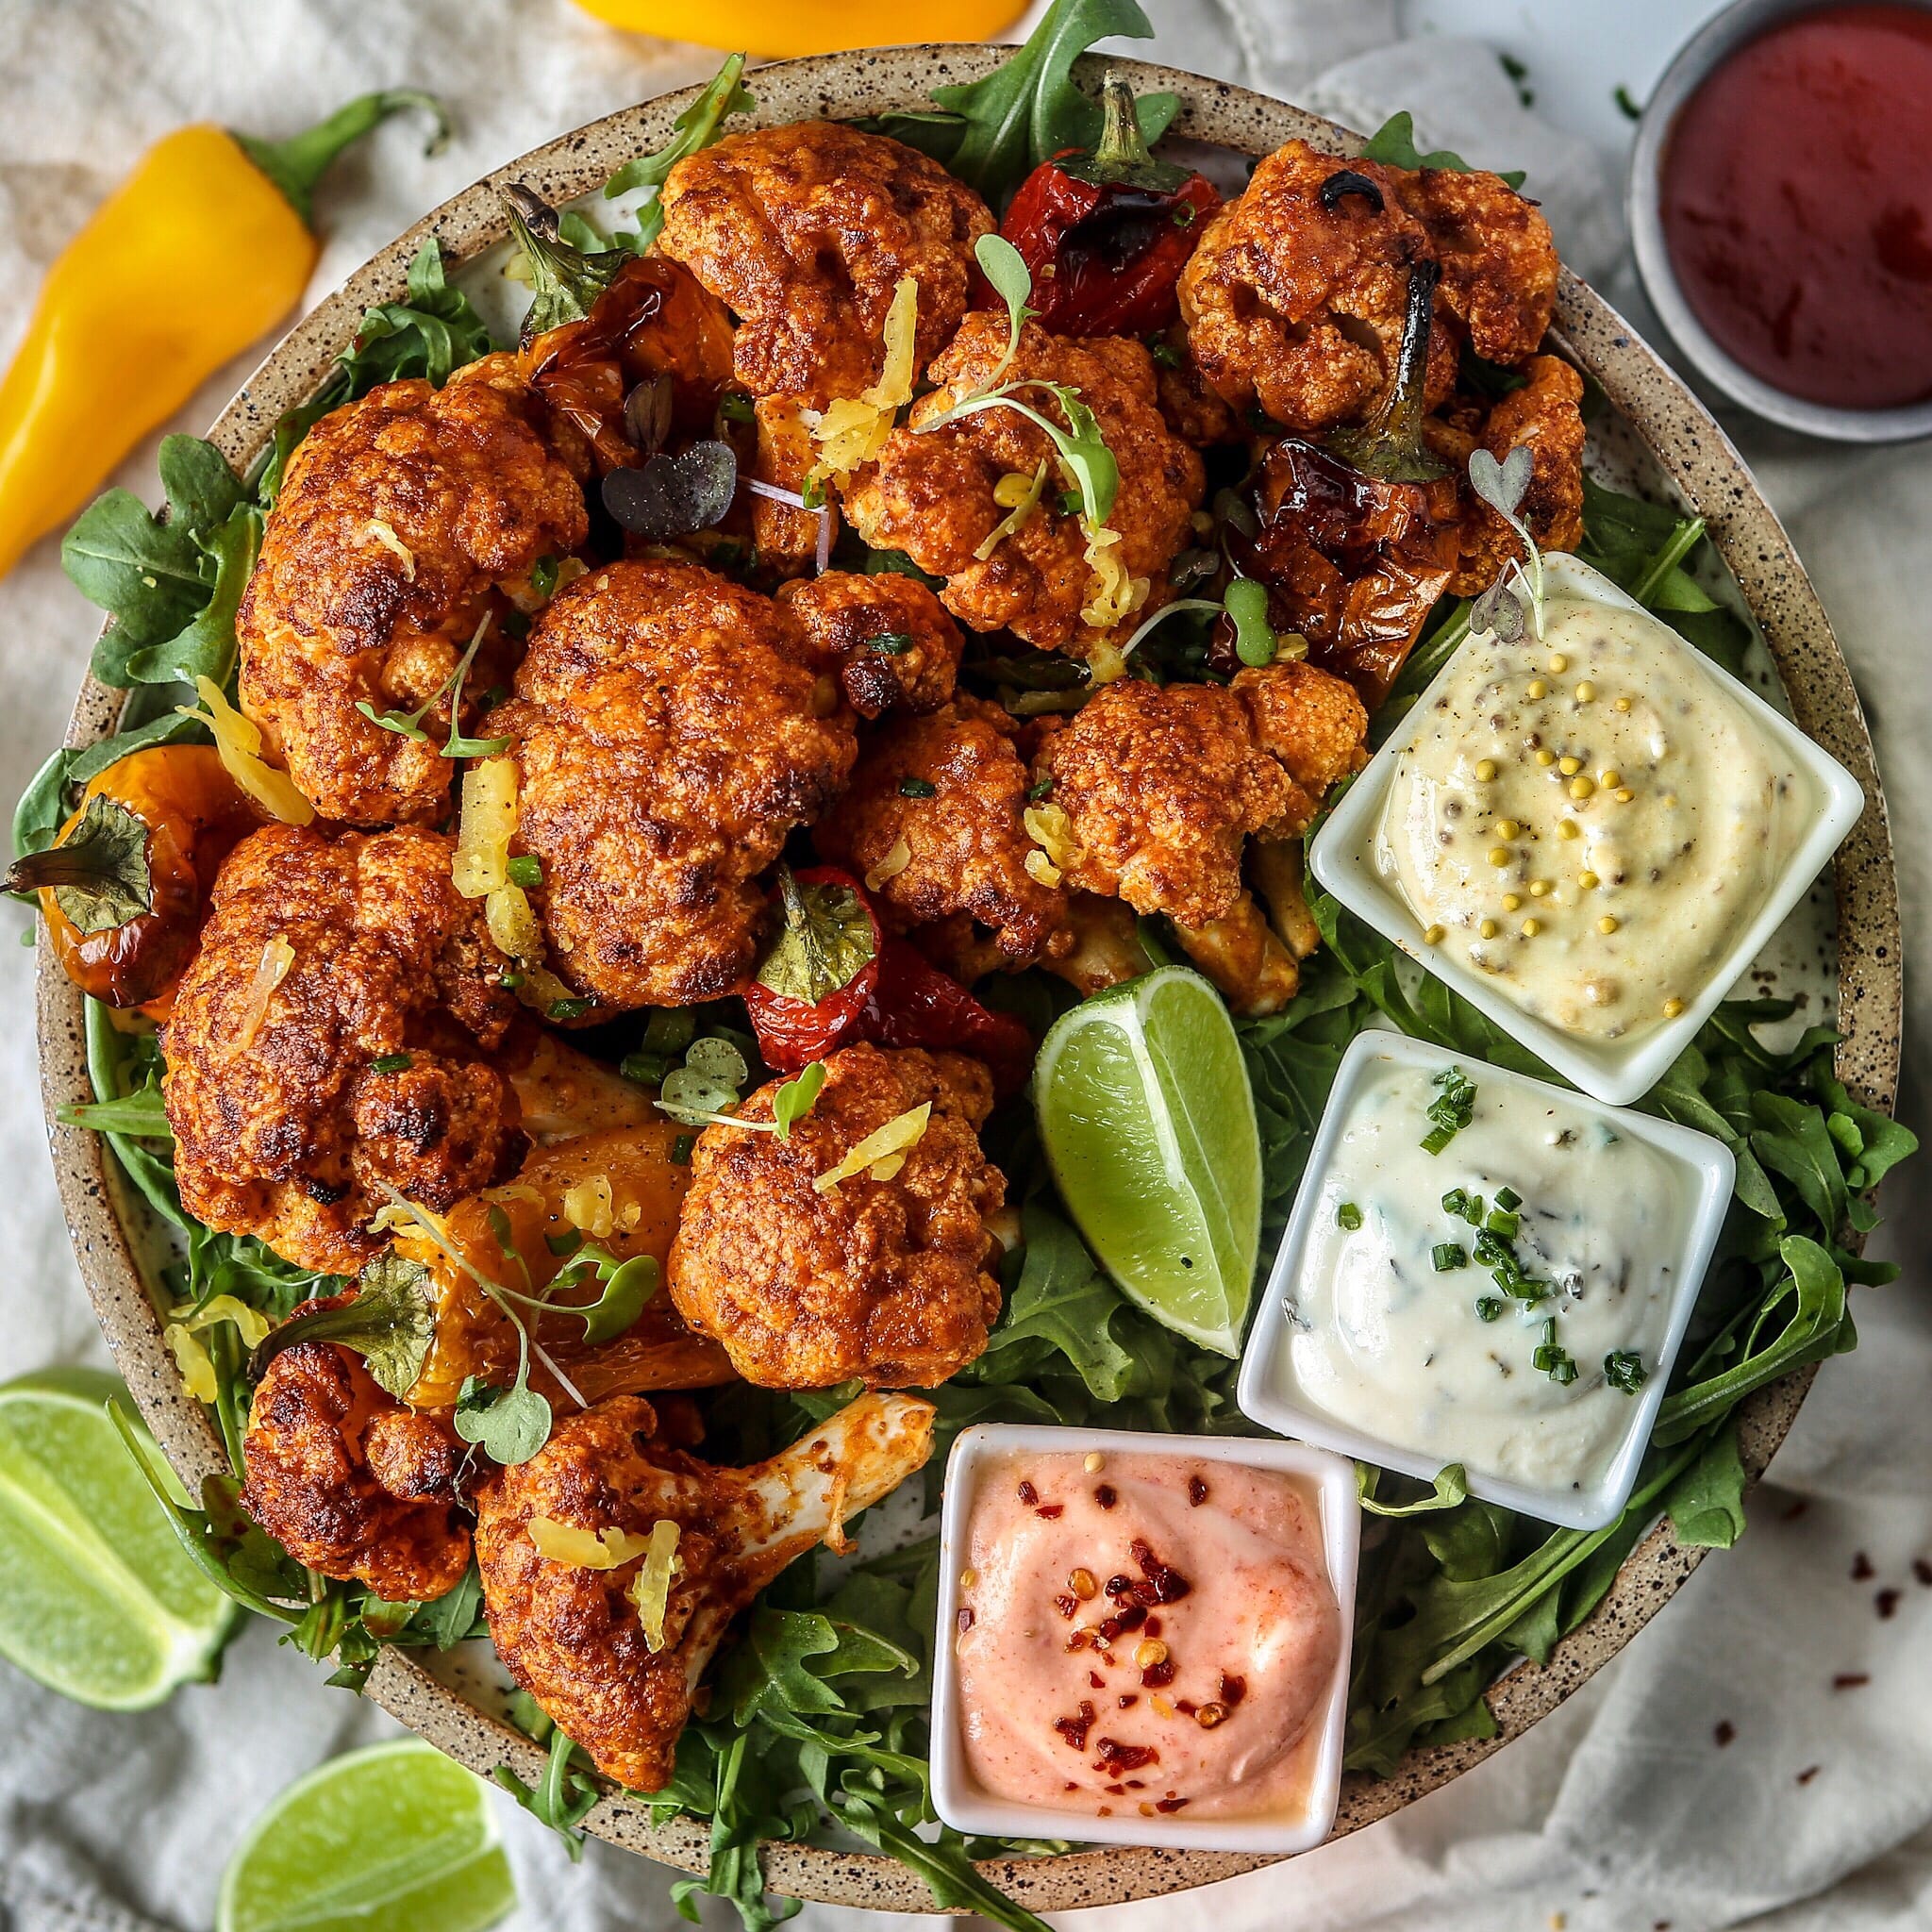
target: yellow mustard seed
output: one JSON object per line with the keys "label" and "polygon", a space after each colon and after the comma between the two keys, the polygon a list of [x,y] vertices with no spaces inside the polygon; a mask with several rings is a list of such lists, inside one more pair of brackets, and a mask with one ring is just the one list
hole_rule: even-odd
{"label": "yellow mustard seed", "polygon": [[1587,776],[1579,774],[1572,779],[1568,788],[1569,794],[1573,799],[1585,800],[1591,796],[1596,789],[1594,782]]}
{"label": "yellow mustard seed", "polygon": [[1568,669],[1569,660],[1566,656],[1560,653],[1552,654],[1548,661],[1548,669],[1552,674],[1560,675]]}
{"label": "yellow mustard seed", "polygon": [[1614,701],[1614,708],[1621,713],[1627,713],[1632,708],[1632,700],[1626,696],[1621,696]]}
{"label": "yellow mustard seed", "polygon": [[1600,883],[1599,876],[1592,871],[1585,870],[1578,874],[1578,884],[1581,889],[1587,891],[1596,890]]}
{"label": "yellow mustard seed", "polygon": [[1532,896],[1540,898],[1547,895],[1551,889],[1550,881],[1539,878],[1529,881],[1528,890]]}
{"label": "yellow mustard seed", "polygon": [[1685,1011],[1685,1004],[1681,999],[1673,997],[1663,1003],[1662,1010],[1664,1017],[1673,1019],[1680,1016]]}
{"label": "yellow mustard seed", "polygon": [[1634,801],[1635,793],[1631,788],[1620,787],[1615,790],[1614,794],[1617,802],[1626,804]]}
{"label": "yellow mustard seed", "polygon": [[1535,755],[1537,763],[1545,768],[1555,763],[1557,759],[1557,755],[1546,747],[1538,749]]}
{"label": "yellow mustard seed", "polygon": [[1560,840],[1573,841],[1580,836],[1580,827],[1574,820],[1564,819],[1557,825],[1557,835]]}
{"label": "yellow mustard seed", "polygon": [[1081,1567],[1071,1572],[1068,1580],[1068,1588],[1072,1594],[1081,1601],[1091,1601],[1097,1596],[1099,1589],[1098,1581],[1091,1570]]}
{"label": "yellow mustard seed", "polygon": [[1623,784],[1621,774],[1615,768],[1607,768],[1600,771],[1598,776],[1598,783],[1607,790],[1615,790]]}
{"label": "yellow mustard seed", "polygon": [[1143,1672],[1167,1660],[1169,1650],[1165,1642],[1158,1639],[1149,1639],[1138,1645],[1134,1654],[1134,1664]]}
{"label": "yellow mustard seed", "polygon": [[1084,1468],[1089,1474],[1100,1472],[1104,1466],[1104,1457],[1097,1451],[1089,1453],[1084,1459]]}
{"label": "yellow mustard seed", "polygon": [[1514,820],[1506,818],[1497,822],[1495,828],[1496,835],[1503,840],[1514,840],[1520,835],[1521,827]]}
{"label": "yellow mustard seed", "polygon": [[1510,892],[1504,895],[1502,901],[1503,908],[1507,911],[1513,912],[1520,909],[1523,902],[1520,895]]}
{"label": "yellow mustard seed", "polygon": [[1499,930],[1498,923],[1491,919],[1485,919],[1480,924],[1478,929],[1480,937],[1486,940],[1496,938]]}
{"label": "yellow mustard seed", "polygon": [[1522,921],[1521,931],[1525,938],[1533,938],[1539,935],[1541,929],[1541,922],[1534,916]]}
{"label": "yellow mustard seed", "polygon": [[1527,695],[1532,700],[1542,700],[1547,694],[1547,687],[1542,679],[1535,679],[1527,686]]}
{"label": "yellow mustard seed", "polygon": [[1426,928],[1424,934],[1424,942],[1431,945],[1439,944],[1445,935],[1445,929],[1441,924],[1433,924]]}
{"label": "yellow mustard seed", "polygon": [[1474,775],[1479,782],[1486,783],[1493,781],[1497,775],[1498,768],[1494,760],[1486,758],[1477,762],[1474,768]]}
{"label": "yellow mustard seed", "polygon": [[1574,756],[1563,756],[1558,762],[1558,770],[1566,776],[1574,775],[1581,771],[1581,759]]}
{"label": "yellow mustard seed", "polygon": [[971,1590],[976,1586],[978,1580],[976,1572],[969,1568],[962,1571],[959,1577],[960,1587],[965,1590]]}
{"label": "yellow mustard seed", "polygon": [[1488,860],[1491,865],[1499,868],[1507,866],[1511,861],[1511,854],[1507,846],[1498,845],[1491,849],[1488,854]]}
{"label": "yellow mustard seed", "polygon": [[1607,915],[1600,918],[1597,923],[1599,932],[1608,937],[1619,929],[1619,921],[1614,917]]}
{"label": "yellow mustard seed", "polygon": [[1579,703],[1586,704],[1592,702],[1597,695],[1594,684],[1586,680],[1578,684],[1575,688],[1574,696]]}

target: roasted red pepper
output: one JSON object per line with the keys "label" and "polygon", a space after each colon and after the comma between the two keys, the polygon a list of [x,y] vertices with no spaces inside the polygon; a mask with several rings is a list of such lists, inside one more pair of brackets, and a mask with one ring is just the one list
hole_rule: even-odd
{"label": "roasted red pepper", "polygon": [[1018,1019],[991,1011],[958,982],[927,962],[906,939],[883,933],[859,881],[835,867],[779,873],[784,926],[744,996],[763,1058],[773,1069],[789,1074],[854,1041],[960,1051],[987,1063],[1002,1096],[1024,1085],[1034,1057],[1033,1038]]}
{"label": "roasted red pepper", "polygon": [[8,891],[36,891],[58,963],[84,991],[112,1008],[140,1008],[156,1019],[166,1019],[176,985],[194,950],[218,869],[236,844],[261,823],[211,746],[175,744],[135,751],[94,775],[54,845],[17,860],[4,882]]}
{"label": "roasted red pepper", "polygon": [[1177,281],[1221,196],[1203,175],[1153,158],[1138,125],[1132,91],[1124,81],[1109,76],[1103,89],[1104,132],[1094,150],[1069,149],[1038,166],[1021,184],[1000,229],[1024,258],[1034,278],[1030,304],[1045,330],[1070,336],[1150,334],[1168,325],[1177,316]]}

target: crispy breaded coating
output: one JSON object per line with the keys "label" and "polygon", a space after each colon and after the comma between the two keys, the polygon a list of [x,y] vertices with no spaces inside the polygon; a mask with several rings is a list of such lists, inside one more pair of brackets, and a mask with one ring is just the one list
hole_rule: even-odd
{"label": "crispy breaded coating", "polygon": [[1041,751],[1035,769],[1054,780],[1051,800],[1068,822],[1061,868],[1068,887],[1122,898],[1142,914],[1165,913],[1185,927],[1202,927],[1231,913],[1243,894],[1241,865],[1245,837],[1260,830],[1286,837],[1306,825],[1328,781],[1365,760],[1366,712],[1347,684],[1307,665],[1291,661],[1242,672],[1231,687],[1151,684],[1125,678],[1100,691]]}
{"label": "crispy breaded coating", "polygon": [[[875,464],[860,471],[845,493],[846,515],[870,545],[902,551],[928,574],[947,579],[941,600],[967,625],[982,633],[1007,627],[1037,646],[1084,654],[1105,632],[1081,615],[1096,591],[1079,516],[1061,506],[1066,484],[1046,433],[1009,408],[991,407],[929,431],[954,402],[990,382],[1004,355],[1009,328],[1006,315],[975,310],[927,374],[941,388],[914,402],[907,424],[893,432]],[[1091,411],[1119,469],[1119,488],[1108,525],[1121,539],[1114,553],[1130,577],[1148,581],[1143,607],[1164,602],[1166,568],[1190,536],[1190,519],[1205,490],[1201,456],[1171,431],[1159,413],[1153,360],[1143,344],[1122,338],[1077,339],[1052,336],[1029,322],[1001,383],[1043,381],[1072,386]],[[1031,477],[1046,464],[1045,491],[1033,513],[982,559],[976,554],[1009,514],[993,494],[1004,476]],[[1057,401],[1034,388],[1017,398],[1041,413],[1064,420]]]}
{"label": "crispy breaded coating", "polygon": [[[676,1742],[709,1659],[732,1621],[785,1567],[818,1543],[845,1548],[842,1523],[888,1493],[930,1457],[932,1406],[903,1396],[870,1395],[833,1414],[800,1441],[767,1461],[741,1468],[712,1468],[680,1449],[671,1398],[661,1412],[636,1396],[615,1396],[559,1420],[535,1457],[499,1472],[478,1493],[476,1552],[485,1606],[495,1650],[522,1686],[605,1774],[635,1791],[659,1790],[671,1776]],[[675,1526],[675,1569],[660,1605],[661,1627],[646,1629],[641,1595],[649,1539],[661,1524]],[[584,1567],[539,1551],[539,1534],[551,1545],[575,1531],[580,1540],[617,1532],[629,1555],[611,1568]]]}
{"label": "crispy breaded coating", "polygon": [[919,285],[916,364],[923,367],[951,336],[967,308],[974,242],[993,228],[992,215],[978,196],[932,159],[895,141],[829,122],[808,122],[734,134],[675,164],[662,188],[659,252],[683,261],[739,318],[735,353],[738,380],[756,396],[786,394],[820,409],[836,398],[855,398],[879,379],[883,359],[882,329],[898,283],[909,275]]}
{"label": "crispy breaded coating", "polygon": [[445,1424],[404,1408],[380,1390],[353,1353],[320,1341],[296,1342],[273,1357],[255,1393],[243,1444],[245,1482],[241,1500],[254,1520],[298,1561],[326,1576],[362,1581],[387,1602],[426,1601],[443,1595],[461,1580],[471,1556],[471,1533],[458,1513],[461,1448]]}
{"label": "crispy breaded coating", "polygon": [[959,630],[931,591],[916,579],[894,572],[872,575],[831,571],[780,587],[778,600],[800,621],[818,665],[837,675],[848,704],[862,717],[874,720],[886,711],[931,712],[951,698],[964,645]]}
{"label": "crispy breaded coating", "polygon": [[896,721],[868,740],[847,791],[814,834],[821,856],[861,875],[872,874],[903,839],[909,856],[903,868],[883,878],[874,896],[885,920],[901,931],[915,929],[922,947],[964,979],[1002,967],[1015,969],[1071,947],[1063,892],[1028,874],[1027,857],[1039,851],[1024,822],[1030,774],[1012,741],[1010,724],[1002,708],[964,694],[931,716]]}
{"label": "crispy breaded coating", "polygon": [[[254,833],[226,859],[214,888],[211,914],[162,1038],[167,1065],[164,1090],[183,1207],[211,1228],[255,1235],[297,1266],[347,1274],[387,1242],[366,1226],[386,1202],[384,1185],[439,1212],[507,1175],[522,1153],[517,1103],[508,1078],[486,1062],[518,1008],[500,980],[509,964],[489,941],[479,904],[459,898],[451,881],[452,840],[417,827],[327,837],[311,828],[275,824]],[[378,1072],[377,1062],[401,1055],[408,1063]]]}
{"label": "crispy breaded coating", "polygon": [[856,756],[855,729],[832,679],[815,675],[801,627],[781,605],[692,564],[630,559],[590,574],[558,594],[532,631],[513,701],[495,709],[483,729],[508,738],[520,776],[518,849],[541,859],[543,881],[531,893],[546,927],[554,970],[577,991],[614,1008],[692,1004],[728,993],[749,975],[767,906],[756,877],[776,858],[790,831],[817,818],[842,785]]}
{"label": "crispy breaded coating", "polygon": [[1405,170],[1323,155],[1297,139],[1260,161],[1245,192],[1212,218],[1180,278],[1180,300],[1191,352],[1209,384],[1237,409],[1256,405],[1291,430],[1312,434],[1365,417],[1393,377],[1403,328],[1409,266],[1419,260],[1441,260],[1443,275],[1435,298],[1436,326],[1430,341],[1426,393],[1433,404],[1453,386],[1460,339],[1491,361],[1517,363],[1538,347],[1554,306],[1558,261],[1541,213],[1491,175]]}
{"label": "crispy breaded coating", "polygon": [[[992,1108],[992,1082],[983,1065],[958,1055],[858,1044],[826,1058],[824,1083],[811,1114],[792,1125],[789,1138],[719,1125],[701,1134],[667,1276],[672,1295],[688,1322],[722,1341],[741,1376],[783,1390],[828,1387],[857,1378],[870,1387],[936,1386],[982,1353],[1002,1297],[990,1265],[997,1244],[986,1223],[1005,1200],[1005,1179],[981,1154],[976,1133]],[[860,1174],[822,1191],[813,1184],[877,1129],[924,1103],[932,1108],[923,1135],[890,1179]],[[740,1110],[741,1117],[770,1121],[776,1081],[758,1089]]]}
{"label": "crispy breaded coating", "polygon": [[1584,424],[1580,408],[1584,385],[1576,370],[1556,357],[1538,356],[1525,366],[1526,384],[1500,397],[1474,432],[1431,423],[1424,432],[1431,450],[1454,464],[1460,485],[1461,530],[1458,568],[1446,588],[1453,596],[1476,596],[1522,552],[1521,541],[1494,510],[1480,501],[1467,486],[1466,468],[1469,453],[1479,444],[1500,460],[1519,445],[1531,449],[1534,468],[1519,515],[1542,549],[1573,552],[1582,538]]}
{"label": "crispy breaded coating", "polygon": [[[508,357],[492,357],[461,371],[439,392],[422,379],[388,383],[321,419],[292,455],[238,616],[241,707],[262,729],[268,749],[324,817],[361,824],[442,820],[456,765],[439,755],[451,726],[446,697],[422,719],[423,741],[383,728],[356,708],[361,701],[375,714],[415,711],[444,685],[484,617],[508,609],[503,591],[526,592],[530,570],[543,558],[563,558],[583,543],[589,523],[581,486],[544,441],[541,408]],[[468,702],[508,675],[510,654],[495,624],[465,684]]]}

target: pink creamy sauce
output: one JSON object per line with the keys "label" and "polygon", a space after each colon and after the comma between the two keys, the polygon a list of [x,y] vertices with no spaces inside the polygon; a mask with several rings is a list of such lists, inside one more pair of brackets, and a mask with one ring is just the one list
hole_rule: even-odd
{"label": "pink creamy sauce", "polygon": [[1095,1816],[1291,1816],[1301,1809],[1341,1646],[1341,1616],[1326,1567],[1314,1492],[1291,1475],[1178,1456],[1113,1455],[1092,1471],[1079,1453],[1008,1456],[983,1466],[972,1507],[956,1624],[960,1708],[971,1774],[991,1796]]}

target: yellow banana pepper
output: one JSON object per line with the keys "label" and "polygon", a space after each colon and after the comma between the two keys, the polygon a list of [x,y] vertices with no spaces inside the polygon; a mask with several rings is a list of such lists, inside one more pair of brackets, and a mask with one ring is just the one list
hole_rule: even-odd
{"label": "yellow banana pepper", "polygon": [[729,51],[745,50],[761,57],[787,58],[858,47],[924,42],[985,42],[1010,25],[1024,9],[1025,0],[844,0],[838,6],[808,7],[796,0],[740,0],[730,8],[693,6],[691,0],[577,0],[586,10],[616,27]]}
{"label": "yellow banana pepper", "polygon": [[320,252],[310,225],[313,188],[339,153],[397,109],[422,107],[436,118],[432,152],[448,136],[447,115],[434,97],[409,89],[364,94],[304,134],[273,144],[206,124],[180,128],[158,142],[51,266],[24,340],[0,386],[0,576],[40,536],[70,520],[128,449],[184,405],[203,380],[288,314],[300,299]]}

